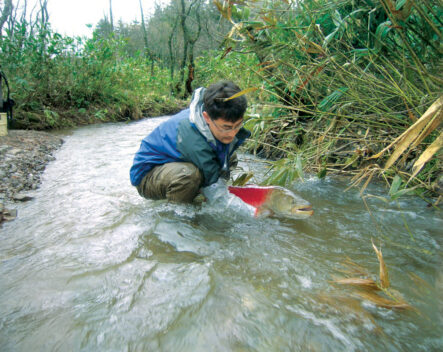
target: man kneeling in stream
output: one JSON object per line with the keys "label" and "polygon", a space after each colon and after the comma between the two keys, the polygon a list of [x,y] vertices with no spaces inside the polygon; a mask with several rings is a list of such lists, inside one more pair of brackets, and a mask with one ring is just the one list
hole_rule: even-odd
{"label": "man kneeling in stream", "polygon": [[230,98],[241,91],[239,87],[230,81],[223,81],[212,85],[206,89],[201,87],[195,91],[189,108],[180,112],[159,125],[155,130],[142,140],[140,148],[135,155],[133,164],[130,170],[130,177],[132,185],[136,187],[140,195],[149,199],[166,199],[177,202],[191,202],[199,192],[200,188],[215,185],[221,178],[229,179],[229,171],[235,158],[234,151],[250,136],[250,132],[243,128],[243,117],[247,107],[247,100],[243,95],[232,99]]}

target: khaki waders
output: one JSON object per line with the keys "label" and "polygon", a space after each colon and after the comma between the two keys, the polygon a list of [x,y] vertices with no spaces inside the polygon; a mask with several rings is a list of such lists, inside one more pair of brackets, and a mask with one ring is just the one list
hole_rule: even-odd
{"label": "khaki waders", "polygon": [[136,187],[140,195],[149,199],[166,199],[177,202],[192,202],[198,193],[202,182],[202,176],[199,170],[194,164],[187,162],[173,162],[160,165],[155,167],[145,175],[139,185]]}

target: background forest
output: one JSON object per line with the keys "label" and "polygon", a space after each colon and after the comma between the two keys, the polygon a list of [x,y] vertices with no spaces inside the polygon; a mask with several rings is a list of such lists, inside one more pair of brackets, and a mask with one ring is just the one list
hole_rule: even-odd
{"label": "background forest", "polygon": [[310,171],[321,177],[335,172],[353,176],[352,183],[364,189],[371,179],[382,177],[388,184],[391,198],[413,192],[426,199],[437,196],[439,203],[443,189],[441,149],[443,143],[442,49],[443,9],[440,0],[274,0],[241,0],[237,1],[171,0],[168,5],[158,6],[148,18],[143,11],[144,0],[140,0],[140,22],[114,24],[111,0],[108,15],[95,25],[92,38],[74,38],[61,35],[51,29],[47,0],[40,0],[38,8],[31,10],[11,0],[0,1],[0,64],[9,81],[12,98],[16,101],[11,127],[26,129],[52,129],[106,121],[126,121],[175,112],[186,106],[194,89],[222,79],[231,79],[244,88],[250,102],[245,125],[254,133],[248,145],[249,150],[270,159],[273,166],[266,183],[286,185]]}

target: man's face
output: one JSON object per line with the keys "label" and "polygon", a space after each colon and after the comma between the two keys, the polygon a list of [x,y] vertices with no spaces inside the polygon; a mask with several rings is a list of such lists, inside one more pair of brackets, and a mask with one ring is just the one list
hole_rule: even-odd
{"label": "man's face", "polygon": [[243,124],[243,117],[234,123],[223,119],[224,118],[219,118],[216,120],[212,120],[205,110],[203,112],[203,116],[209,127],[212,133],[216,139],[225,144],[231,143],[236,135]]}

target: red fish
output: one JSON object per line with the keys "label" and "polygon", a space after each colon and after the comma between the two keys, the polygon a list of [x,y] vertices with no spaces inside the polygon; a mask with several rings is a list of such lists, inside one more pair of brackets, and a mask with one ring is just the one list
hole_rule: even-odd
{"label": "red fish", "polygon": [[255,209],[255,216],[272,215],[297,219],[305,219],[313,214],[312,206],[306,201],[292,192],[282,187],[274,186],[270,186],[266,187],[254,185],[241,186],[243,187],[233,186],[228,187],[229,192],[237,196],[244,202],[254,207]]}

